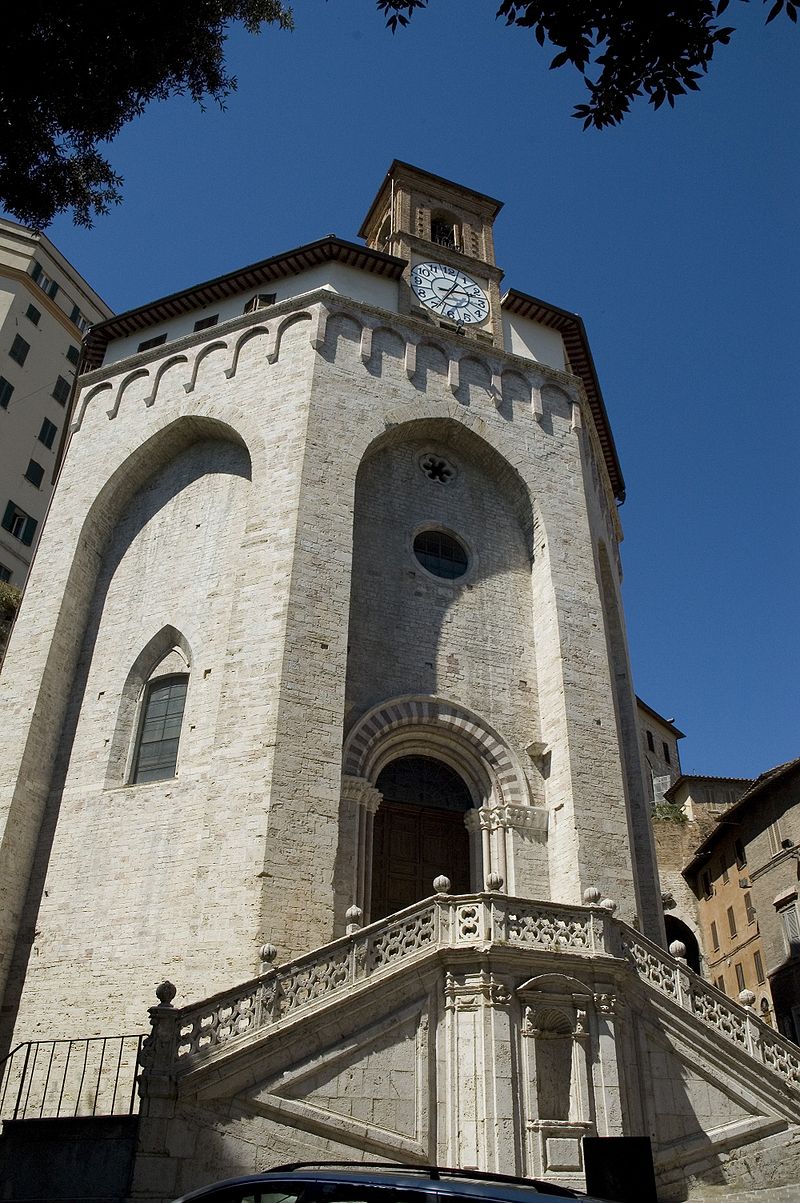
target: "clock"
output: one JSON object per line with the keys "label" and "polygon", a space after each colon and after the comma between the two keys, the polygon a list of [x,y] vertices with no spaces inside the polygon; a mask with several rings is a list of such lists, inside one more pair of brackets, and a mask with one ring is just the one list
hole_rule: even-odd
{"label": "clock", "polygon": [[489,303],[486,293],[474,280],[462,271],[437,262],[428,261],[416,264],[411,273],[411,286],[416,296],[424,306],[436,313],[460,324],[471,324],[482,323],[489,315]]}

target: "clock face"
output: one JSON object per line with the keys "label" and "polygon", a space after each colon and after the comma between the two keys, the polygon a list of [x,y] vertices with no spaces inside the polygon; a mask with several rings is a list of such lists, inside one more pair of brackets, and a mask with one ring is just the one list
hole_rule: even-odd
{"label": "clock face", "polygon": [[428,308],[434,312],[459,323],[468,324],[482,323],[489,315],[489,303],[485,292],[474,280],[460,270],[435,262],[422,262],[415,265],[411,273],[411,286],[418,299]]}

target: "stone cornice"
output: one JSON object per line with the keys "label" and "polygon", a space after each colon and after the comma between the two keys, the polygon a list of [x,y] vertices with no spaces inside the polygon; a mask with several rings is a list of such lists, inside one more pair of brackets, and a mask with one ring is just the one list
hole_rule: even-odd
{"label": "stone cornice", "polygon": [[[463,358],[484,362],[490,379],[495,403],[501,400],[500,385],[503,371],[514,371],[531,387],[535,419],[541,419],[540,389],[546,384],[552,384],[565,392],[573,407],[573,428],[576,432],[585,431],[593,446],[598,463],[605,462],[604,486],[618,539],[620,534],[609,473],[610,465],[605,457],[583,381],[578,377],[540,362],[517,355],[498,347],[468,342],[454,331],[434,326],[422,319],[388,310],[336,293],[326,288],[318,288],[263,309],[235,317],[206,330],[190,333],[144,352],[139,352],[82,374],[77,382],[82,392],[122,374],[144,371],[162,361],[260,326],[264,331],[279,329],[286,318],[301,311],[317,310],[311,344],[318,350],[324,341],[327,317],[338,312],[350,315],[369,331],[383,327],[396,330],[405,341],[412,359],[417,345],[424,342],[438,343],[450,360],[449,380],[452,389],[459,387],[458,363]],[[235,360],[225,372],[229,377],[235,374]],[[73,429],[80,429],[80,411]],[[406,368],[413,370],[413,362],[409,361]],[[362,343],[362,357],[367,349]]]}

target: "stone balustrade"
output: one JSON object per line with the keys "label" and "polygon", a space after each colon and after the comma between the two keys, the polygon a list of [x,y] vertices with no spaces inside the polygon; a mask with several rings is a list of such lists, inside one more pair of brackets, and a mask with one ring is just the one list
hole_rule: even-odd
{"label": "stone balustrade", "polygon": [[499,952],[517,950],[591,958],[607,958],[634,973],[640,982],[779,1075],[791,1088],[800,1091],[800,1050],[763,1023],[752,1010],[733,1001],[690,970],[681,958],[676,958],[613,916],[614,904],[608,899],[581,907],[512,898],[496,891],[473,895],[437,895],[362,929],[350,923],[350,934],[199,1004],[175,1009],[168,1003],[152,1009],[153,1021],[163,1020],[170,1029],[171,1056],[177,1072],[190,1069],[211,1053],[276,1024],[335,1001],[369,981],[388,977],[443,950],[466,949]]}

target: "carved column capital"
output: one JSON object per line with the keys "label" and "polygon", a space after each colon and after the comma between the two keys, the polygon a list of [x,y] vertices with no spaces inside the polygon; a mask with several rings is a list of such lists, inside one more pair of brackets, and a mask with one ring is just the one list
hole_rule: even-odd
{"label": "carved column capital", "polygon": [[446,1008],[460,1011],[477,1010],[482,1006],[501,1007],[505,1008],[511,1003],[512,993],[506,982],[489,971],[482,970],[477,973],[457,976],[450,971],[446,973],[445,988]]}
{"label": "carved column capital", "polygon": [[529,831],[546,831],[548,822],[547,813],[543,808],[524,805],[507,804],[493,807],[484,806],[467,811],[465,815],[465,824],[470,831],[487,830],[491,831],[515,829]]}
{"label": "carved column capital", "polygon": [[617,999],[615,995],[611,993],[598,993],[594,995],[594,1003],[598,1013],[601,1015],[612,1016],[616,1015],[617,1009]]}
{"label": "carved column capital", "polygon": [[342,778],[342,789],[341,794],[342,798],[355,804],[374,814],[380,806],[383,796],[366,778],[357,777],[344,774]]}

